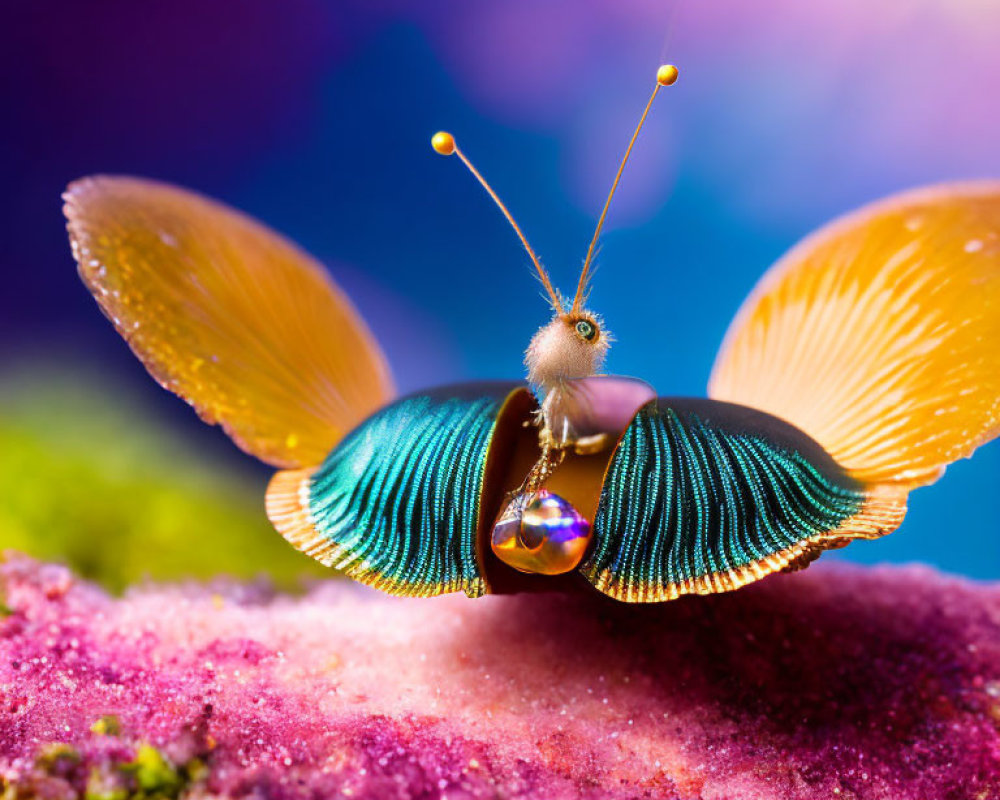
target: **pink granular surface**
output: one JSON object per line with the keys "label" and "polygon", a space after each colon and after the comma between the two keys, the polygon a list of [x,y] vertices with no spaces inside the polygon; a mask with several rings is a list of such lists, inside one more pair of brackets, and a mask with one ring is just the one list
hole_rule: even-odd
{"label": "pink granular surface", "polygon": [[[925,568],[815,567],[801,574],[773,577],[735,593],[644,607],[621,605],[599,597],[535,596],[395,600],[338,580],[317,586],[304,597],[277,596],[259,587],[228,585],[141,588],[118,600],[75,578],[67,570],[12,555],[0,566],[0,596],[10,611],[0,622],[0,777],[26,795],[74,797],[99,775],[112,776],[148,742],[174,764],[204,763],[180,791],[185,797],[354,798],[884,798],[921,800],[1000,797],[1000,588],[946,577]],[[72,746],[75,757],[55,765],[43,756],[57,743]],[[117,734],[90,730],[98,718],[115,716]]]}

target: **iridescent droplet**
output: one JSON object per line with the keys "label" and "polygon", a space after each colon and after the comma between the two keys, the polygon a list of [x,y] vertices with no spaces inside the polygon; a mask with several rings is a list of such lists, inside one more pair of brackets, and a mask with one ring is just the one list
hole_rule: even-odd
{"label": "iridescent droplet", "polygon": [[519,495],[512,498],[499,517],[492,531],[491,542],[492,551],[505,563],[523,572],[552,575],[566,573],[576,568],[585,554],[592,537],[591,524],[565,499],[545,489]]}

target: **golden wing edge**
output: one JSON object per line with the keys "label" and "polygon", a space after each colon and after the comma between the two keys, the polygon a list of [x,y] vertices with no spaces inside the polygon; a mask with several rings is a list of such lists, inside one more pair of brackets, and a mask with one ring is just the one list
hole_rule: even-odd
{"label": "golden wing edge", "polygon": [[[841,400],[853,390],[861,410],[858,419],[851,420],[844,402],[839,409],[832,400],[826,405],[828,419],[819,419],[804,406],[808,403],[823,405],[825,398],[802,390],[795,396],[777,397],[778,390],[761,389],[766,383],[781,384],[783,366],[773,356],[782,352],[791,361],[812,349],[823,350],[822,343],[768,341],[768,331],[776,328],[789,339],[795,334],[795,321],[781,320],[785,326],[769,325],[768,314],[775,316],[774,308],[761,310],[770,302],[779,307],[782,292],[803,273],[802,283],[820,284],[812,257],[900,213],[944,213],[965,203],[969,218],[979,220],[970,210],[981,205],[989,210],[987,241],[969,240],[968,262],[983,250],[978,269],[987,271],[990,282],[978,307],[961,307],[983,330],[992,333],[1000,329],[1000,290],[1000,241],[1000,179],[979,179],[939,184],[900,192],[846,213],[799,241],[764,274],[742,305],[728,329],[713,367],[708,387],[709,397],[751,405],[782,417],[814,436],[840,463],[865,483],[890,483],[911,488],[935,481],[952,461],[969,456],[979,446],[1000,434],[1000,388],[994,388],[990,374],[1000,374],[1000,359],[990,347],[992,336],[982,336],[981,346],[966,341],[962,346],[970,364],[987,377],[975,407],[957,408],[969,419],[962,432],[932,430],[927,437],[938,439],[940,453],[919,452],[915,433],[908,438],[899,434],[900,453],[893,455],[886,448],[894,442],[888,433],[877,431],[877,420],[870,418],[876,407],[868,398],[880,388],[870,381],[868,397],[859,392],[862,381],[850,388],[852,363],[813,365],[820,377],[842,366],[842,379],[830,375],[825,383],[816,382]],[[905,372],[913,369],[913,362],[894,365],[886,358],[876,366],[910,393],[906,398],[930,406],[932,398],[919,396],[919,392],[934,393],[928,378],[924,387],[911,378],[907,387]],[[823,319],[822,297],[810,297],[802,305],[812,304],[812,327],[833,340],[843,332],[821,330],[830,323]],[[892,292],[899,288],[891,285],[881,298],[862,297],[888,317],[894,312]],[[926,310],[944,319],[947,309],[932,307],[941,298],[929,290],[917,299],[926,299]],[[862,321],[876,332],[889,324],[873,317]],[[830,344],[824,354],[843,361],[845,353]],[[799,309],[789,310],[788,319],[801,321],[805,312]],[[738,362],[741,358],[755,363],[741,371]],[[843,273],[849,274],[855,265],[836,265]],[[940,265],[930,264],[927,271],[942,270]],[[809,379],[802,379],[799,389],[808,388]],[[965,321],[959,318],[953,327],[958,330]],[[984,371],[981,360],[995,366]],[[932,358],[944,359],[945,355],[931,353]],[[863,262],[854,276],[864,273]]]}
{"label": "golden wing edge", "polygon": [[103,278],[108,265],[92,258],[89,248],[92,237],[100,234],[92,229],[87,219],[86,205],[91,198],[111,187],[128,187],[137,191],[166,192],[184,200],[193,199],[218,213],[235,220],[295,256],[296,266],[326,290],[337,304],[339,313],[346,316],[354,334],[363,342],[367,364],[371,369],[379,394],[368,408],[361,409],[347,425],[330,422],[327,438],[332,443],[367,415],[388,402],[395,396],[395,387],[388,363],[377,341],[362,317],[348,297],[319,262],[289,239],[247,214],[195,191],[154,180],[124,175],[95,174],[70,182],[62,196],[64,215],[78,274],[100,309],[152,377],[160,386],[181,398],[208,424],[218,424],[241,450],[277,468],[288,469],[318,464],[329,450],[329,445],[312,449],[262,442],[261,438],[245,431],[244,427],[212,409],[212,404],[193,397],[170,359],[161,357],[157,351],[144,346],[127,320],[115,312],[106,297],[109,290]]}

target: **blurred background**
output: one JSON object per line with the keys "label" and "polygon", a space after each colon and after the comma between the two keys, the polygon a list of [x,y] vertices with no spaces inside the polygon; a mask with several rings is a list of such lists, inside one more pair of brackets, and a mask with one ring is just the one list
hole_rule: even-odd
{"label": "blurred background", "polygon": [[[1000,175],[1000,5],[994,0],[757,0],[655,0],[444,0],[432,3],[308,0],[205,3],[198,0],[10,0],[0,9],[0,243],[0,545],[63,559],[117,588],[138,577],[270,572],[283,582],[311,566],[270,531],[262,512],[266,472],[149,379],[75,277],[58,198],[67,181],[94,172],[138,174],[190,186],[258,216],[321,258],[354,299],[384,344],[402,391],[462,379],[520,376],[522,350],[547,313],[525,256],[501,216],[458,162],[434,155],[428,138],[441,127],[451,131],[509,205],[560,286],[571,289],[610,181],[662,60],[679,64],[681,80],[659,97],[627,170],[607,225],[591,302],[617,336],[609,371],[645,377],[663,394],[701,394],[727,323],[764,269],[797,239],[834,216],[882,195],[923,183]],[[993,444],[911,499],[911,512],[898,534],[827,556],[866,562],[922,561],[977,578],[1000,579],[1000,446]]]}

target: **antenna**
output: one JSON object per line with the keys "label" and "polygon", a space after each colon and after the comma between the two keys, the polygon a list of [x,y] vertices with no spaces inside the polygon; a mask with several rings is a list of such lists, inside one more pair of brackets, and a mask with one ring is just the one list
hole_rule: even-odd
{"label": "antenna", "polygon": [[633,147],[652,105],[661,87],[672,85],[678,79],[678,69],[673,65],[661,65],[656,74],[656,83],[629,143],[614,180],[587,252],[577,287],[570,314],[580,311],[590,274],[595,249],[607,215],[609,207]]}
{"label": "antenna", "polygon": [[564,311],[560,297],[522,231],[507,208],[481,174],[458,147],[452,135],[441,130],[433,136],[431,141],[433,149],[438,153],[445,156],[457,155],[463,163],[484,188],[502,212],[516,233],[532,261],[557,313],[563,315]]}

